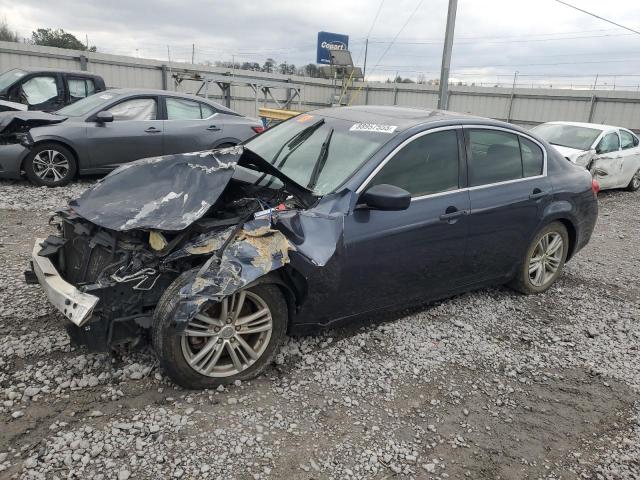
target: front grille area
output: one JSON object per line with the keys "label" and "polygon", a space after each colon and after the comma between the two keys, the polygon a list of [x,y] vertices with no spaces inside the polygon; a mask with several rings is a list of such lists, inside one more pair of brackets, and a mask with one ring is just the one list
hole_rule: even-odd
{"label": "front grille area", "polygon": [[76,233],[74,225],[68,222],[64,222],[63,231],[66,242],[63,248],[63,258],[60,265],[63,277],[69,282],[75,285],[87,284],[95,282],[102,271],[109,265],[115,261],[111,252],[103,246],[99,245],[91,246],[89,242],[90,237],[86,235]]}

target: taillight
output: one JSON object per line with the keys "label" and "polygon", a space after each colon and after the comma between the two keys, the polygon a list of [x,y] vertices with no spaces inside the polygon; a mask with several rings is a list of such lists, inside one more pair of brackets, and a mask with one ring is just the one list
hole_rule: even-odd
{"label": "taillight", "polygon": [[600,187],[598,182],[594,177],[591,184],[594,195],[597,195],[600,190]]}
{"label": "taillight", "polygon": [[266,129],[262,126],[251,126],[252,130],[256,133],[260,133],[264,131]]}

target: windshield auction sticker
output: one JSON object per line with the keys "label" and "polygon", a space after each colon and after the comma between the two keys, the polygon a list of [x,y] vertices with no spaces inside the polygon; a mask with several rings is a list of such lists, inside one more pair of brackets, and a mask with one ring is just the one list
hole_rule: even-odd
{"label": "windshield auction sticker", "polygon": [[306,122],[314,118],[314,116],[312,115],[306,114],[302,114],[304,115],[300,115],[296,118],[297,122],[302,123]]}
{"label": "windshield auction sticker", "polygon": [[385,133],[393,133],[397,129],[396,125],[373,124],[371,123],[357,123],[350,127],[350,131],[372,132]]}

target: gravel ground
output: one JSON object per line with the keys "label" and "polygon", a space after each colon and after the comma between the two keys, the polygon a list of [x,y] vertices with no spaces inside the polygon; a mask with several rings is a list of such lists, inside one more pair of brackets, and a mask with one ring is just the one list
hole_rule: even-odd
{"label": "gravel ground", "polygon": [[260,379],[213,391],[194,392],[178,389],[160,371],[152,351],[145,349],[116,357],[92,354],[71,347],[62,326],[62,317],[49,306],[38,287],[26,285],[22,279],[34,238],[52,233],[46,222],[51,210],[79,194],[89,183],[77,183],[63,189],[37,189],[24,183],[0,182],[0,415],[4,426],[0,432],[0,478],[111,478],[318,479],[341,478],[472,478],[627,479],[640,477],[640,261],[638,257],[640,193],[608,192],[600,194],[600,218],[590,245],[570,262],[558,283],[544,295],[525,297],[504,288],[477,291],[430,306],[386,315],[343,329],[289,340],[276,358],[276,364]]}

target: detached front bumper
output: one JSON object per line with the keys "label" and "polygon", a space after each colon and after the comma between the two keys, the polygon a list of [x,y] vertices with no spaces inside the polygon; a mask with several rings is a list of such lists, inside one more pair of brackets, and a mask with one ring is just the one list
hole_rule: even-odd
{"label": "detached front bumper", "polygon": [[38,238],[35,242],[32,253],[32,261],[33,269],[38,281],[45,291],[50,302],[73,323],[78,326],[85,324],[91,317],[93,310],[100,299],[93,295],[82,292],[64,280],[58,272],[53,264],[47,257],[43,257],[38,254],[41,249],[41,244],[45,239]]}

